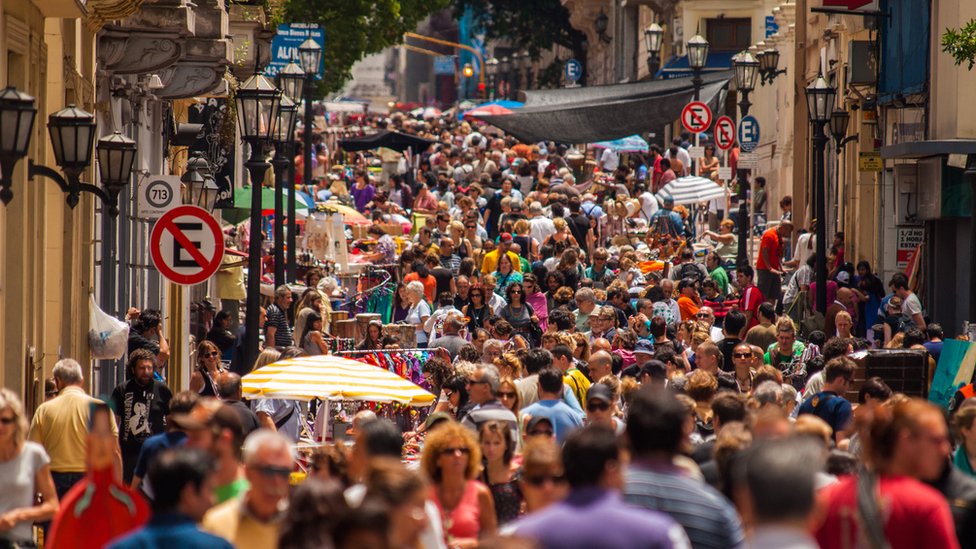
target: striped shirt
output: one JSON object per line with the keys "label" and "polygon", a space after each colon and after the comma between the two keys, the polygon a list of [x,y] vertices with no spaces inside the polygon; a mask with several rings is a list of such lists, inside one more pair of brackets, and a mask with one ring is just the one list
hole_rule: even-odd
{"label": "striped shirt", "polygon": [[702,482],[689,477],[673,467],[654,469],[643,468],[632,465],[627,472],[625,479],[624,498],[627,502],[649,509],[667,513],[685,529],[694,549],[725,549],[743,546],[744,536],[740,521],[731,503],[716,490]]}

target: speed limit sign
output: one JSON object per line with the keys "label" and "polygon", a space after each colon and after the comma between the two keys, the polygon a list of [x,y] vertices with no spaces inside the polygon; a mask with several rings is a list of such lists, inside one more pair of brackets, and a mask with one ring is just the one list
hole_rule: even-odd
{"label": "speed limit sign", "polygon": [[138,193],[138,217],[155,219],[160,217],[174,207],[182,204],[180,193],[181,185],[180,176],[173,175],[151,176],[145,183],[141,184]]}

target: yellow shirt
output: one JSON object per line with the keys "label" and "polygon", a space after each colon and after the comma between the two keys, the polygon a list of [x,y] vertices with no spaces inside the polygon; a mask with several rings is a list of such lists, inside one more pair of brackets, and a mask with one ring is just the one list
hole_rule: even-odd
{"label": "yellow shirt", "polygon": [[280,523],[276,521],[268,523],[261,522],[249,514],[244,508],[244,500],[242,496],[227,501],[212,508],[206,513],[202,521],[202,528],[209,532],[227,539],[238,549],[274,549],[278,546],[279,529]]}
{"label": "yellow shirt", "polygon": [[[497,266],[499,259],[499,251],[496,249],[484,255],[481,271],[484,274],[492,274],[497,270]],[[511,259],[514,270],[518,272],[522,272],[521,262],[518,255],[509,250],[508,254],[510,259]]]}
{"label": "yellow shirt", "polygon": [[[67,473],[78,473],[86,471],[86,454],[89,426],[90,404],[102,402],[85,393],[81,387],[71,386],[64,388],[57,397],[40,405],[34,414],[27,439],[43,445],[51,460],[50,467],[52,472]],[[118,429],[114,418],[110,423],[113,434],[117,437]]]}
{"label": "yellow shirt", "polygon": [[588,378],[581,371],[572,366],[564,375],[564,383],[568,385],[579,402],[581,406],[585,408],[585,402],[586,394],[591,384]]}

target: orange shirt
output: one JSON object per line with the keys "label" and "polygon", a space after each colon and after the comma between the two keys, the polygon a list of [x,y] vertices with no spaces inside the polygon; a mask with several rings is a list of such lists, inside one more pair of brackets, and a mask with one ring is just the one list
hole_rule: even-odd
{"label": "orange shirt", "polygon": [[[781,240],[774,227],[765,231],[762,236],[756,266],[757,270],[781,270],[780,260],[782,253],[781,244]],[[769,264],[767,265],[763,257],[763,250],[768,250]]]}
{"label": "orange shirt", "polygon": [[406,284],[413,281],[420,281],[424,286],[424,290],[425,296],[429,303],[435,303],[436,279],[432,275],[428,275],[425,279],[421,279],[416,272],[412,272],[404,277],[403,282]]}
{"label": "orange shirt", "polygon": [[700,306],[690,297],[682,295],[676,300],[681,314],[681,321],[695,320]]}

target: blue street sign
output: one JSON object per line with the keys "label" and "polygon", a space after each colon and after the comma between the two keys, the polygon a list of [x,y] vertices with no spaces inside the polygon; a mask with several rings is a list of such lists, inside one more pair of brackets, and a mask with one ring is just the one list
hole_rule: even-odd
{"label": "blue street sign", "polygon": [[435,75],[455,75],[455,68],[456,58],[452,55],[447,55],[445,56],[438,56],[434,58],[434,71]]}
{"label": "blue street sign", "polygon": [[577,82],[582,76],[582,64],[575,59],[570,59],[566,61],[564,69],[565,78],[571,82]]}
{"label": "blue street sign", "polygon": [[775,16],[770,15],[765,17],[765,38],[769,38],[777,33],[779,29],[779,27],[775,20]]}
{"label": "blue street sign", "polygon": [[276,77],[279,71],[294,59],[300,66],[298,47],[309,37],[316,41],[323,51],[316,77],[319,81],[324,77],[325,45],[325,30],[313,24],[297,23],[279,25],[277,32],[272,41],[272,52],[271,61],[265,69],[265,75],[272,78]]}
{"label": "blue street sign", "polygon": [[758,147],[760,138],[760,126],[758,121],[753,115],[748,115],[741,120],[738,127],[738,139],[741,151],[748,153],[753,151]]}

